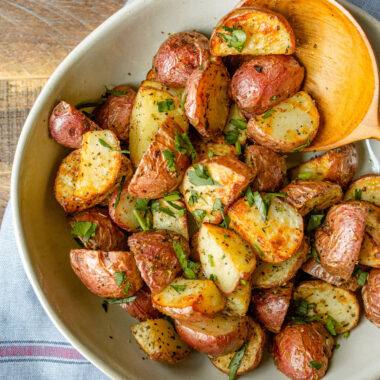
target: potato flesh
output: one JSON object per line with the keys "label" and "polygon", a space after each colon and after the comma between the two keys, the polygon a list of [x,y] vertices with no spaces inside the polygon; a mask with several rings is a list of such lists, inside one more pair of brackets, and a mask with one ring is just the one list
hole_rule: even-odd
{"label": "potato flesh", "polygon": [[116,218],[120,221],[124,228],[129,231],[134,232],[141,230],[141,228],[133,212],[137,201],[137,199],[131,195],[126,191],[120,195],[119,202],[115,209]]}
{"label": "potato flesh", "polygon": [[223,313],[230,316],[243,316],[247,314],[250,302],[251,302],[251,281],[247,281],[245,284],[240,283],[237,288],[233,293],[226,295],[226,305]]}
{"label": "potato flesh", "polygon": [[363,265],[369,266],[375,268],[380,268],[380,246],[376,245],[374,241],[369,234],[365,233],[361,249],[359,255],[359,263]]}
{"label": "potato flesh", "polygon": [[361,192],[361,200],[370,202],[376,205],[376,206],[380,206],[380,175],[368,175],[360,178],[354,181],[347,191],[344,198],[346,200],[355,200],[355,190]]}
{"label": "potato flesh", "polygon": [[217,278],[215,283],[223,293],[229,294],[236,290],[241,280],[248,280],[256,265],[256,259],[254,254],[248,244],[235,232],[215,225],[204,223],[199,230],[198,241],[198,248],[203,271],[206,277],[209,278],[213,275]]}

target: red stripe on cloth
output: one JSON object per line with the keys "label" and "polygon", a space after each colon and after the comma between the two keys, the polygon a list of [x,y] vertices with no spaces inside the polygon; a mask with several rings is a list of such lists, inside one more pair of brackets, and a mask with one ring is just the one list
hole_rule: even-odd
{"label": "red stripe on cloth", "polygon": [[77,351],[71,347],[67,347],[45,346],[41,345],[39,346],[0,346],[0,358],[3,357],[52,357],[68,359],[87,360]]}

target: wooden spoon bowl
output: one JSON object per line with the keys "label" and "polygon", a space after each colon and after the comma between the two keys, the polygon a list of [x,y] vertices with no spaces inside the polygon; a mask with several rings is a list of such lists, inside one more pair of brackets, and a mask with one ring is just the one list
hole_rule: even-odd
{"label": "wooden spoon bowl", "polygon": [[378,110],[379,96],[379,83],[378,70],[374,53],[366,35],[354,17],[341,5],[333,0],[245,0],[240,2],[238,6],[266,7],[284,15],[291,25],[296,36],[297,44],[295,55],[306,69],[304,88],[315,99],[321,115],[321,124],[316,137],[306,151],[318,151],[338,147],[352,142],[369,138],[375,138],[380,140],[380,130]]}

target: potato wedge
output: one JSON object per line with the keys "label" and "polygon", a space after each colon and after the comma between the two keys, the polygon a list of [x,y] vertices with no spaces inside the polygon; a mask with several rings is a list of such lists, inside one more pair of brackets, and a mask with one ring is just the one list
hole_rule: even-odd
{"label": "potato wedge", "polygon": [[153,228],[157,230],[159,229],[171,231],[175,232],[181,235],[188,241],[189,237],[187,221],[187,215],[185,205],[182,201],[178,201],[168,202],[162,198],[155,201],[152,207],[153,224]]}
{"label": "potato wedge", "polygon": [[341,187],[337,184],[329,182],[300,180],[294,180],[279,192],[288,194],[285,201],[292,205],[303,217],[314,209],[323,210],[341,201],[343,194]]}
{"label": "potato wedge", "polygon": [[226,143],[224,136],[218,136],[210,141],[200,141],[193,144],[197,154],[196,158],[192,163],[197,163],[206,159],[210,158],[214,156],[229,156],[238,159],[238,155],[234,146]]}
{"label": "potato wedge", "polygon": [[143,86],[140,86],[136,96],[131,116],[130,122],[129,143],[131,161],[136,168],[139,162],[153,140],[157,131],[164,121],[169,117],[173,119],[181,128],[184,132],[188,130],[188,122],[181,107],[181,99],[170,92],[159,88],[160,84],[155,85],[156,82],[143,82]]}
{"label": "potato wedge", "polygon": [[247,139],[247,132],[246,128],[244,129],[240,128],[233,124],[234,122],[236,125],[236,121],[241,122],[242,122],[241,125],[247,124],[246,118],[245,118],[243,114],[239,109],[236,103],[233,103],[230,109],[228,120],[225,126],[223,131],[225,135],[232,131],[238,130],[239,132],[238,140],[241,146],[245,146]]}
{"label": "potato wedge", "polygon": [[368,208],[368,213],[366,225],[366,232],[370,235],[374,242],[377,246],[380,246],[380,207],[378,207],[368,202],[361,202],[362,204]]}
{"label": "potato wedge", "polygon": [[[249,316],[249,325],[246,350],[240,364],[236,374],[238,375],[242,375],[252,370],[258,366],[261,361],[264,351],[265,344],[266,340],[266,334],[262,327],[251,318]],[[224,373],[228,374],[230,370],[228,367],[235,353],[229,353],[229,354],[217,357],[210,357],[210,360],[214,366]]]}
{"label": "potato wedge", "polygon": [[222,61],[214,60],[196,70],[191,74],[182,97],[186,114],[191,124],[195,127],[199,134],[205,137],[214,137],[222,132],[228,118],[230,106],[229,90],[230,78],[228,72]]}
{"label": "potato wedge", "polygon": [[180,126],[172,118],[167,118],[159,128],[155,135],[153,140],[143,155],[141,160],[128,186],[128,192],[132,195],[138,198],[142,198],[155,199],[163,197],[165,194],[173,191],[178,187],[189,164],[190,160],[188,156],[175,151],[175,136],[182,133]]}
{"label": "potato wedge", "polygon": [[187,240],[180,235],[174,232],[165,230],[157,230],[155,231],[146,231],[132,234],[128,239],[129,246],[134,255],[138,269],[140,270],[142,278],[151,290],[153,294],[161,292],[173,281],[176,276],[182,269],[173,246],[173,242],[180,243],[186,255],[189,256],[189,249]]}
{"label": "potato wedge", "polygon": [[355,295],[350,291],[336,287],[323,281],[316,280],[314,281],[306,281],[297,286],[293,294],[293,298],[295,301],[301,299],[306,300],[308,304],[315,304],[316,306],[308,309],[308,316],[319,315],[323,316],[320,321],[326,323],[329,316],[337,322],[335,330],[338,335],[352,330],[357,324],[359,320],[360,310],[358,301]]}
{"label": "potato wedge", "polygon": [[176,319],[175,324],[176,329],[181,338],[191,347],[196,350],[208,354],[206,355],[218,356],[227,354],[236,350],[241,347],[247,337],[248,331],[248,317],[232,317],[223,315],[219,315],[199,322],[180,321]]}
{"label": "potato wedge", "polygon": [[266,220],[264,219],[255,203],[250,208],[246,197],[239,199],[229,208],[228,213],[231,219],[231,227],[250,244],[259,258],[264,261],[272,263],[278,263],[286,260],[292,257],[300,246],[303,238],[303,220],[301,215],[290,205],[281,198],[274,196],[270,196],[271,201]]}
{"label": "potato wedge", "polygon": [[198,249],[203,272],[207,278],[215,277],[215,283],[222,292],[226,294],[230,294],[235,291],[241,282],[247,282],[256,266],[256,257],[249,245],[233,230],[228,230],[219,226],[203,222],[198,233]]}
{"label": "potato wedge", "polygon": [[221,211],[214,209],[214,203],[218,198],[226,210],[229,206],[249,184],[253,177],[252,170],[240,161],[231,157],[215,156],[188,168],[181,185],[180,190],[184,197],[185,202],[188,209],[196,218],[200,222],[206,222],[215,224],[219,224],[223,219]]}
{"label": "potato wedge", "polygon": [[[217,26],[213,32],[210,41],[210,50],[212,55],[219,56],[224,56],[241,54],[260,55],[283,54],[293,54],[296,46],[294,33],[287,20],[281,15],[268,9],[248,8],[241,8],[232,11],[219,21]],[[244,31],[238,34],[234,31],[238,29]],[[233,28],[232,30],[225,28]]]}
{"label": "potato wedge", "polygon": [[184,342],[179,337],[171,323],[164,319],[156,319],[152,320],[148,320],[131,326],[131,330],[134,337],[141,348],[148,356],[150,359],[165,363],[173,364],[181,361],[187,358],[191,353],[190,347]]}
{"label": "potato wedge", "polygon": [[372,269],[368,277],[367,282],[362,289],[362,295],[365,314],[366,318],[380,328],[380,269]]}
{"label": "potato wedge", "polygon": [[212,317],[224,309],[226,303],[225,299],[216,286],[211,280],[190,280],[181,278],[177,278],[160,293],[154,295],[152,300],[153,304],[159,311],[176,319],[197,322]]}
{"label": "potato wedge", "polygon": [[359,262],[360,264],[374,268],[380,268],[380,246],[375,243],[373,239],[369,234],[365,233],[361,249],[359,255]]}
{"label": "potato wedge", "polygon": [[108,298],[124,298],[132,295],[142,288],[143,283],[132,252],[120,251],[116,251],[106,252],[94,250],[78,249],[74,249],[70,251],[70,263],[75,273],[91,292],[101,297]]}
{"label": "potato wedge", "polygon": [[226,299],[226,305],[224,309],[222,313],[230,316],[243,316],[247,314],[251,300],[251,290],[252,288],[250,279],[244,283],[240,283],[237,288],[233,293],[225,295]]}
{"label": "potato wedge", "polygon": [[356,200],[357,198],[361,200],[370,202],[380,207],[380,175],[376,174],[368,174],[370,175],[365,175],[358,178],[350,185],[345,194],[344,200]]}
{"label": "potato wedge", "polygon": [[311,97],[304,90],[299,92],[275,106],[271,109],[263,114],[252,117],[249,121],[247,128],[247,132],[248,138],[266,147],[278,152],[288,152],[297,151],[309,145],[316,135],[319,127],[319,113]]}
{"label": "potato wedge", "polygon": [[347,145],[342,147],[333,149],[302,164],[294,168],[289,171],[290,178],[293,180],[297,178],[301,175],[307,175],[309,180],[318,181],[330,181],[338,184],[344,189],[354,176],[354,175],[358,165],[358,154],[354,145]]}
{"label": "potato wedge", "polygon": [[270,288],[284,285],[295,276],[298,270],[306,260],[306,257],[310,250],[310,247],[306,240],[303,240],[302,244],[295,254],[290,258],[278,264],[274,264],[261,261],[258,262],[256,268],[251,277],[252,286],[256,288]]}

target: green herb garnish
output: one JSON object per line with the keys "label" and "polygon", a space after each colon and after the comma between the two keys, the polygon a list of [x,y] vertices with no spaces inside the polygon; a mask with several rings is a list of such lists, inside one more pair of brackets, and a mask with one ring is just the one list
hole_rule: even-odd
{"label": "green herb garnish", "polygon": [[129,291],[131,286],[132,286],[132,283],[130,282],[124,287],[123,292],[127,294],[128,294]]}
{"label": "green herb garnish", "polygon": [[223,40],[223,41],[228,43],[227,47],[232,47],[236,49],[237,51],[241,52],[247,39],[246,34],[243,30],[239,29],[229,28],[231,27],[222,26],[222,27],[225,31],[230,33],[231,34],[218,33],[218,37],[219,35]]}
{"label": "green herb garnish", "polygon": [[242,130],[245,130],[247,127],[247,121],[236,119],[232,119],[228,122],[230,122],[230,124]]}
{"label": "green herb garnish", "polygon": [[239,130],[229,130],[225,135],[225,142],[228,144],[234,145],[237,142],[240,135],[240,134]]}
{"label": "green herb garnish", "polygon": [[108,304],[116,304],[129,303],[133,302],[136,298],[136,296],[132,296],[121,299],[118,299],[106,298],[102,300]]}
{"label": "green herb garnish", "polygon": [[306,230],[308,232],[310,232],[318,228],[323,221],[323,220],[325,216],[323,212],[321,211],[318,212],[320,213],[312,213],[309,217],[309,218]]}
{"label": "green herb garnish", "polygon": [[208,152],[208,158],[212,158],[215,154],[213,151],[209,151],[211,152]]}
{"label": "green herb garnish", "polygon": [[189,279],[196,279],[198,278],[196,274],[193,269],[195,269],[200,266],[188,260],[185,252],[181,244],[182,243],[176,242],[178,241],[173,241],[173,247],[174,249],[179,262],[183,270],[185,276]]}
{"label": "green herb garnish", "polygon": [[308,138],[305,144],[301,145],[290,150],[290,152],[294,152],[299,151],[309,146],[310,144],[310,139]]}
{"label": "green herb garnish", "polygon": [[304,173],[299,173],[298,176],[299,179],[303,180],[307,180],[311,178],[312,173],[310,172],[302,172]]}
{"label": "green herb garnish", "polygon": [[127,89],[125,90],[119,91],[115,90],[111,90],[106,87],[106,93],[112,95],[117,96],[121,96],[125,95],[128,91]]}
{"label": "green herb garnish", "polygon": [[349,330],[347,333],[346,331],[343,335],[343,337],[347,339],[349,337],[350,333]]}
{"label": "green herb garnish", "polygon": [[188,97],[188,93],[186,93],[182,98],[181,105],[181,109],[184,110],[184,106],[187,98]]}
{"label": "green herb garnish", "polygon": [[96,229],[99,226],[95,223],[92,223],[88,221],[78,221],[80,222],[75,222],[71,231],[72,235],[82,237],[84,243],[86,243],[91,237],[95,237],[95,233]]}
{"label": "green herb garnish", "polygon": [[273,101],[277,99],[277,96],[275,95],[269,98],[271,99],[269,100]]}
{"label": "green herb garnish", "polygon": [[186,289],[186,285],[169,285],[178,293],[182,292]]}
{"label": "green herb garnish", "polygon": [[122,176],[119,186],[115,202],[114,207],[115,209],[118,205],[120,200],[122,190],[126,177],[124,176]]}
{"label": "green herb garnish", "polygon": [[192,160],[195,160],[197,154],[190,140],[189,136],[185,133],[179,134],[176,130],[175,141],[175,151],[176,151],[183,155],[188,154],[190,154]]}
{"label": "green herb garnish", "polygon": [[169,201],[176,201],[181,199],[182,198],[181,194],[177,191],[175,191],[173,192],[168,194],[164,196],[164,200]]}
{"label": "green herb garnish", "polygon": [[233,380],[236,378],[236,374],[237,372],[244,355],[247,347],[247,343],[244,343],[240,349],[236,351],[230,362],[228,366],[229,372],[229,380]]}
{"label": "green herb garnish", "polygon": [[247,285],[247,281],[243,279],[241,279],[240,282],[242,285]]}
{"label": "green herb garnish", "polygon": [[309,362],[309,367],[313,368],[314,369],[318,370],[322,368],[322,364],[318,363],[314,360],[313,360]]}
{"label": "green herb garnish", "polygon": [[123,284],[125,284],[126,280],[126,276],[125,272],[115,272],[114,275],[116,282],[117,286],[119,287]]}
{"label": "green herb garnish", "polygon": [[256,206],[264,221],[268,220],[267,219],[267,216],[270,204],[266,203],[261,195],[258,191],[255,191],[253,194],[253,199]]}
{"label": "green herb garnish", "polygon": [[209,262],[211,267],[214,267],[215,266],[214,262],[213,257],[210,253],[208,256]]}
{"label": "green herb garnish", "polygon": [[105,101],[103,100],[98,100],[100,101],[90,102],[83,102],[76,105],[75,108],[77,108],[79,110],[85,108],[90,108],[98,106],[103,105]]}
{"label": "green herb garnish", "polygon": [[140,212],[135,208],[133,211],[133,213],[143,231],[148,231],[150,228],[148,222],[148,220],[143,216],[142,216]]}
{"label": "green herb garnish", "polygon": [[125,154],[129,154],[131,152],[128,150],[118,150],[114,148],[110,145],[104,140],[99,138],[98,140],[99,142],[102,146],[107,148],[111,150],[116,152]]}
{"label": "green herb garnish", "polygon": [[175,172],[176,172],[175,160],[174,155],[172,151],[168,149],[162,151],[162,153],[167,163],[167,166],[170,171]]}
{"label": "green herb garnish", "polygon": [[160,112],[168,112],[175,109],[175,105],[173,99],[166,99],[163,101],[161,101],[157,103],[159,113]]}
{"label": "green herb garnish", "polygon": [[170,209],[160,206],[159,202],[157,201],[153,201],[151,205],[151,210],[155,212],[161,212],[165,213],[170,216],[175,218],[176,217],[175,213],[170,210]]}
{"label": "green herb garnish", "polygon": [[264,257],[264,256],[261,250],[257,244],[253,244],[253,246],[257,253],[262,257]]}
{"label": "green herb garnish", "polygon": [[149,199],[147,199],[137,198],[135,206],[135,209],[141,211],[145,211],[149,210],[150,207],[149,204],[151,200]]}
{"label": "green herb garnish", "polygon": [[354,196],[355,196],[355,200],[361,200],[362,198],[362,189],[355,189]]}
{"label": "green herb garnish", "polygon": [[218,279],[216,275],[212,274],[211,274],[209,278],[209,279],[215,283]]}
{"label": "green herb garnish", "polygon": [[249,206],[252,207],[254,204],[255,203],[253,193],[251,187],[248,187],[246,191],[246,194],[245,195]]}
{"label": "green herb garnish", "polygon": [[366,272],[359,268],[356,273],[358,274],[357,282],[360,286],[364,286],[367,280],[367,278],[369,274],[370,273]]}
{"label": "green herb garnish", "polygon": [[210,175],[206,166],[198,164],[199,165],[193,165],[194,170],[190,170],[188,174],[190,183],[196,186],[206,186],[211,185],[218,186],[222,186],[221,184],[214,180],[213,179]]}
{"label": "green herb garnish", "polygon": [[337,321],[333,318],[330,316],[328,316],[327,319],[326,323],[326,327],[330,334],[334,336],[337,334],[335,328],[339,325]]}
{"label": "green herb garnish", "polygon": [[191,191],[191,195],[188,202],[189,202],[189,206],[192,206],[198,201],[199,197],[198,193],[196,191],[192,190]]}
{"label": "green herb garnish", "polygon": [[194,216],[199,223],[202,223],[203,220],[206,215],[206,211],[204,210],[199,209],[195,209],[193,213]]}
{"label": "green herb garnish", "polygon": [[273,115],[275,112],[275,110],[271,110],[273,109],[269,110],[264,114],[262,115],[262,119],[266,119]]}
{"label": "green herb garnish", "polygon": [[321,264],[320,258],[318,253],[315,247],[312,247],[311,250],[312,256],[317,263],[320,264]]}

